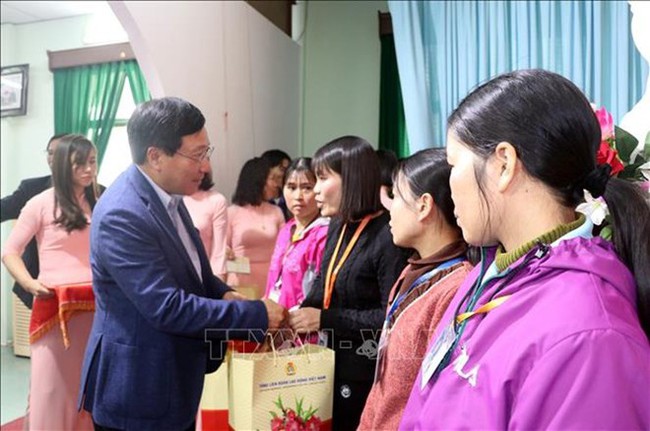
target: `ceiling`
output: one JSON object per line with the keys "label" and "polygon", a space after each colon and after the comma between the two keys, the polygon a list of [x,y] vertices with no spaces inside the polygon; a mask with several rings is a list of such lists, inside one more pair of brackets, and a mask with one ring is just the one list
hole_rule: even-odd
{"label": "ceiling", "polygon": [[88,14],[112,12],[106,1],[17,1],[6,1],[2,0],[0,3],[1,24],[23,24],[41,21],[57,19]]}

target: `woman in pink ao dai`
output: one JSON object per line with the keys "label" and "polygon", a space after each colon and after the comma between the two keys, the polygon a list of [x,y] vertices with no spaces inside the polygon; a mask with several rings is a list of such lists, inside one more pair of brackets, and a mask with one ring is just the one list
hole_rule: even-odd
{"label": "woman in pink ao dai", "polygon": [[[53,172],[53,188],[48,189],[28,201],[11,232],[3,250],[2,259],[10,274],[35,297],[32,320],[39,311],[39,301],[52,301],[60,286],[68,286],[74,284],[91,284],[90,251],[90,225],[91,213],[97,198],[95,183],[97,169],[95,146],[81,135],[67,135],[62,138],[54,153]],[[84,291],[90,299],[90,309],[76,311],[67,321],[67,341],[57,320],[31,343],[31,375],[26,430],[93,430],[92,418],[86,411],[77,411],[77,398],[79,389],[81,366],[94,314],[93,308],[92,291]],[[36,237],[41,272],[36,280],[30,276],[20,255],[32,237]]]}

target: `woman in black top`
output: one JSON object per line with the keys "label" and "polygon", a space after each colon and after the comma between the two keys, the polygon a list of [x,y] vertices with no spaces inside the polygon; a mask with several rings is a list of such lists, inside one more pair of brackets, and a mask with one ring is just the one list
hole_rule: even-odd
{"label": "woman in black top", "polygon": [[299,309],[291,314],[290,322],[293,329],[300,333],[319,331],[327,337],[327,345],[336,352],[332,430],[356,430],[368,394],[373,382],[378,340],[385,313],[389,291],[407,262],[410,252],[393,245],[389,224],[389,216],[382,208],[379,195],[380,185],[380,171],[378,158],[372,146],[360,137],[346,136],[330,142],[317,151],[312,162],[318,180],[314,189],[322,215],[332,217],[320,272],[316,278],[310,293]]}

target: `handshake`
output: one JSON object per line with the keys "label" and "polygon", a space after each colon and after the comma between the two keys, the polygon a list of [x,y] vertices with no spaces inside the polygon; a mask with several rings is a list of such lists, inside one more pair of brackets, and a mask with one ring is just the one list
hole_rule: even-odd
{"label": "handshake", "polygon": [[[289,328],[293,329],[296,333],[304,333],[318,331],[320,328],[320,318],[321,310],[311,307],[299,308],[290,312],[284,307],[270,299],[266,298],[261,300],[264,304],[266,308],[268,319],[268,330],[277,330]],[[230,291],[224,295],[224,299],[233,300],[246,300],[247,298],[238,292]]]}
{"label": "handshake", "polygon": [[316,331],[320,329],[320,316],[321,310],[319,309],[308,307],[296,309],[290,312],[284,307],[269,299],[261,299],[267,309],[268,321],[268,330],[277,330],[286,328],[290,328],[299,333],[303,333]]}

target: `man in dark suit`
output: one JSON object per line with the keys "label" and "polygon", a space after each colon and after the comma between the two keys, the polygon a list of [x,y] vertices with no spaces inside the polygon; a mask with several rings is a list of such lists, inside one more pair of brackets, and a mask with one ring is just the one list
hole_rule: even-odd
{"label": "man in dark suit", "polygon": [[96,430],[193,430],[206,372],[214,372],[221,362],[222,340],[228,338],[245,338],[249,330],[257,330],[257,339],[268,329],[278,329],[288,316],[286,310],[270,300],[247,301],[214,276],[204,248],[181,197],[195,193],[210,164],[209,157],[212,150],[201,112],[190,103],[178,98],[161,98],[144,103],[136,109],[127,126],[133,164],[112,183],[95,206],[91,226],[91,262],[96,303],[96,312],[82,368],[80,402],[92,415]]}
{"label": "man in dark suit", "polygon": [[[0,206],[0,222],[17,219],[22,209],[28,200],[52,186],[51,174],[46,176],[26,179],[21,182],[16,190],[10,195],[2,198]],[[39,271],[39,264],[36,240],[32,239],[26,247],[22,257],[28,271],[32,277],[37,278]],[[33,301],[33,295],[17,283],[14,283],[13,291],[26,306],[31,309]],[[52,163],[54,151],[61,137],[65,136],[65,134],[58,134],[51,137],[46,147],[48,165],[52,168]]]}

